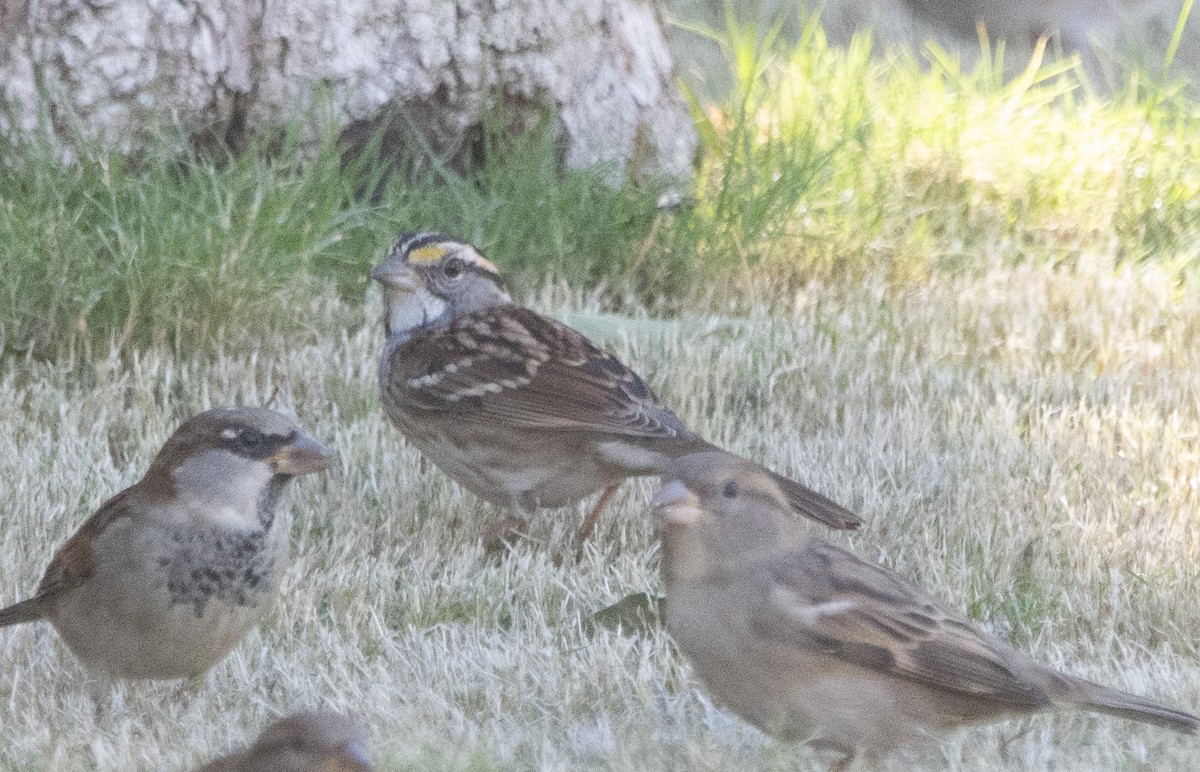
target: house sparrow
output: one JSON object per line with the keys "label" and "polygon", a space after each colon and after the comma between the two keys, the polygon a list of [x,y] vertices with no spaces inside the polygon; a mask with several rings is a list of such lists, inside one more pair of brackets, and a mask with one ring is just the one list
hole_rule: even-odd
{"label": "house sparrow", "polygon": [[196,770],[196,772],[370,772],[371,768],[365,731],[349,719],[341,715],[325,713],[302,713],[285,718],[269,726],[248,749],[218,759]]}
{"label": "house sparrow", "polygon": [[745,720],[782,739],[809,742],[841,751],[849,761],[859,754],[875,759],[896,747],[938,731],[1044,711],[1082,708],[1195,734],[1200,719],[1188,713],[1048,669],[972,625],[890,571],[803,532],[787,517],[788,501],[771,478],[754,465],[720,452],[683,457],[671,463],[653,503],[660,518],[668,631],[714,695]]}
{"label": "house sparrow", "polygon": [[[371,273],[384,289],[386,345],[380,363],[381,398],[389,418],[405,436],[448,475],[486,501],[512,508],[520,518],[537,508],[569,505],[597,491],[605,491],[580,530],[580,542],[590,534],[600,511],[618,485],[627,477],[661,473],[672,458],[716,448],[691,431],[652,391],[637,374],[575,330],[513,303],[497,268],[471,246],[437,233],[402,234],[385,261]],[[793,510],[836,529],[856,528],[862,520],[841,506],[795,481],[773,474]]]}
{"label": "house sparrow", "polygon": [[211,668],[264,616],[274,598],[288,554],[288,518],[276,518],[276,503],[293,476],[319,472],[329,466],[332,455],[288,417],[264,408],[238,407],[206,411],[184,422],[166,442],[141,480],[105,502],[56,553],[33,597],[0,611],[0,627],[47,618],[73,652],[91,668],[114,677],[167,679],[194,676]]}

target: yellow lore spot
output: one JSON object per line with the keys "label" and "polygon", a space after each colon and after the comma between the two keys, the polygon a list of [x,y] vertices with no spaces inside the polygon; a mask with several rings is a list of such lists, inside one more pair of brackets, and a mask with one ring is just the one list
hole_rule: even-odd
{"label": "yellow lore spot", "polygon": [[432,263],[438,261],[445,255],[447,251],[445,247],[438,245],[429,245],[414,250],[409,254],[408,263]]}

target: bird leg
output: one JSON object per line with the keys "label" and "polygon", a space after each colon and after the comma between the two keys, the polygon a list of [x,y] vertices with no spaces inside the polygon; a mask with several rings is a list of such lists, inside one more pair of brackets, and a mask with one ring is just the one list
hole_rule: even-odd
{"label": "bird leg", "polygon": [[609,485],[603,492],[601,496],[585,520],[578,533],[577,538],[578,545],[577,552],[577,560],[581,557],[584,544],[591,535],[598,521],[600,513],[610,500],[619,486],[619,483]]}

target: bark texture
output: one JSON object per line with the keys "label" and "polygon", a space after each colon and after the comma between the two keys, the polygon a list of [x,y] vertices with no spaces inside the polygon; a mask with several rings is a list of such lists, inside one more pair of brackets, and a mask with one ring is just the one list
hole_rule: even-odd
{"label": "bark texture", "polygon": [[531,119],[549,104],[558,118],[566,164],[574,167],[607,164],[614,177],[631,170],[687,175],[697,139],[679,94],[658,11],[648,0],[155,0],[0,0],[0,131],[19,134],[43,130],[67,153],[82,140],[133,153],[164,124],[180,127],[193,138],[218,137],[235,145],[255,132],[298,119],[309,121],[314,137],[319,121],[332,120],[350,136],[361,136],[389,117],[397,127],[416,126],[434,149],[452,154],[463,147],[490,108],[499,107],[516,126]]}

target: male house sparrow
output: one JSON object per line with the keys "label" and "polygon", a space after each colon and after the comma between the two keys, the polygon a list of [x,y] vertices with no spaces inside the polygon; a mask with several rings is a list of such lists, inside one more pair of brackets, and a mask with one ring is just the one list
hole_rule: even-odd
{"label": "male house sparrow", "polygon": [[0,627],[47,618],[74,653],[93,669],[115,677],[168,679],[198,675],[214,665],[264,616],[274,598],[288,555],[288,523],[276,515],[276,504],[288,480],[325,469],[332,458],[327,450],[304,432],[293,419],[264,408],[236,407],[206,411],[184,422],[166,442],[141,480],[105,502],[56,553],[33,597],[0,611]]}
{"label": "male house sparrow", "polygon": [[874,759],[899,745],[963,725],[999,720],[1037,712],[1074,708],[1095,711],[1195,734],[1200,720],[1196,716],[1049,669],[975,627],[893,573],[802,531],[787,517],[788,501],[774,482],[757,467],[723,453],[702,453],[673,461],[653,502],[660,516],[668,631],[711,691],[735,713],[765,731],[786,740],[807,741],[843,752],[847,763],[859,753]]}
{"label": "male house sparrow", "polygon": [[[661,473],[671,458],[715,448],[687,427],[634,372],[573,329],[513,303],[498,269],[473,247],[437,233],[402,234],[385,261],[371,273],[384,289],[386,344],[380,364],[381,400],[396,427],[445,473],[488,502],[511,507],[521,517],[538,508],[569,505],[599,490],[605,491],[580,531],[581,542],[590,534],[602,506],[626,477]],[[836,529],[855,528],[862,522],[857,516],[800,483],[775,475],[793,510]]]}
{"label": "male house sparrow", "polygon": [[365,731],[349,719],[341,715],[325,713],[302,713],[285,718],[269,726],[248,749],[218,759],[200,768],[195,772],[370,772],[371,768]]}

